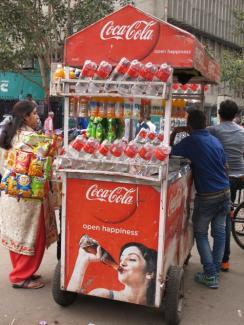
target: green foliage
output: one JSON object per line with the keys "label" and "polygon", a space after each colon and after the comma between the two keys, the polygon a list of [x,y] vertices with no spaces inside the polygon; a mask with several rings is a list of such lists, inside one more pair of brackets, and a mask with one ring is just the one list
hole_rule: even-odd
{"label": "green foliage", "polygon": [[126,0],[31,0],[0,0],[0,40],[1,44],[0,51],[0,70],[17,71],[22,69],[26,62],[34,59],[38,59],[40,66],[43,79],[43,86],[47,88],[47,81],[45,77],[49,71],[51,61],[62,60],[64,40],[67,36],[80,29],[85,27],[112,12],[121,5],[131,3],[134,1]]}
{"label": "green foliage", "polygon": [[222,81],[227,82],[229,83],[230,87],[235,89],[244,86],[244,60],[243,53],[236,53],[236,54],[226,51],[222,54],[221,63],[221,69]]}
{"label": "green foliage", "polygon": [[[221,58],[221,74],[223,82],[228,82],[229,86],[234,89],[244,89],[244,53],[243,48],[239,52],[235,52],[224,51]],[[233,14],[236,20],[235,30],[233,32],[242,37],[242,43],[244,46],[244,11],[234,10]]]}

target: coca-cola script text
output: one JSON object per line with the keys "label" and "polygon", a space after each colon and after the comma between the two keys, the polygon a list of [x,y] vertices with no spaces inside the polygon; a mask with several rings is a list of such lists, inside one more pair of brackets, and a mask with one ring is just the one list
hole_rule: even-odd
{"label": "coca-cola script text", "polygon": [[134,202],[133,203],[134,199],[133,193],[137,190],[134,188],[127,189],[126,187],[117,187],[113,189],[107,189],[99,188],[97,184],[93,184],[95,185],[90,186],[87,191],[86,194],[86,199],[89,200],[97,200],[103,202],[122,204],[128,205],[132,205]]}
{"label": "coca-cola script text", "polygon": [[114,21],[110,21],[105,24],[100,33],[100,38],[103,40],[113,39],[122,40],[150,40],[153,38],[153,34],[154,30],[151,27],[155,25],[157,23],[153,21],[150,21],[138,20],[129,25],[115,25]]}

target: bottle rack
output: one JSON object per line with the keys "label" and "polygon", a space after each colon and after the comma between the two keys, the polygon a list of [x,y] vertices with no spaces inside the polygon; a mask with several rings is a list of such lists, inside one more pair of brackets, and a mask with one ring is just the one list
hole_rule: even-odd
{"label": "bottle rack", "polygon": [[[119,176],[123,176],[129,178],[135,178],[139,180],[145,180],[157,182],[160,182],[165,179],[166,175],[167,166],[168,160],[166,160],[160,164],[150,163],[146,164],[146,163],[126,161],[122,161],[102,160],[91,158],[87,159],[83,158],[76,158],[70,157],[60,156],[57,158],[61,167],[57,170],[60,172],[66,171],[83,173],[100,174]],[[135,174],[132,169],[139,171],[142,174]],[[144,175],[151,168],[152,173],[148,175]]]}
{"label": "bottle rack", "polygon": [[[80,97],[84,96],[93,97],[131,97],[136,98],[159,99],[169,99],[170,93],[170,83],[157,82],[153,81],[149,82],[147,81],[143,82],[135,81],[119,81],[97,80],[91,80],[91,81],[79,79],[60,79],[58,80],[52,81],[50,89],[50,93],[52,96],[71,97],[75,96]],[[162,94],[158,95],[151,95],[143,94],[135,95],[131,93],[127,95],[120,94],[119,92],[105,92],[93,93],[85,92],[79,93],[75,92],[75,85],[78,83],[83,84],[87,84],[90,82],[94,83],[95,85],[99,85],[107,83],[113,85],[126,85],[131,86],[135,85],[160,86],[162,89]]]}

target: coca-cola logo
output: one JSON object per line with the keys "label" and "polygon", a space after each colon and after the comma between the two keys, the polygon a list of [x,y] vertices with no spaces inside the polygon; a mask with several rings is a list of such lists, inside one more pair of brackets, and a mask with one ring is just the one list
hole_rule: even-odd
{"label": "coca-cola logo", "polygon": [[92,200],[97,200],[103,202],[121,204],[127,205],[131,205],[133,204],[134,196],[132,195],[136,190],[133,188],[128,189],[124,187],[117,187],[113,189],[107,189],[99,188],[97,184],[94,184],[87,190],[86,195],[86,199],[91,201]]}
{"label": "coca-cola logo", "polygon": [[127,184],[96,183],[89,186],[86,190],[84,194],[86,199],[85,204],[87,211],[91,211],[91,215],[98,220],[104,223],[116,224],[121,223],[130,218],[135,212],[137,208],[138,202],[138,186],[127,186]]}
{"label": "coca-cola logo", "polygon": [[103,40],[115,39],[118,40],[147,40],[149,41],[153,39],[153,36],[154,30],[152,27],[156,25],[156,22],[154,21],[137,20],[132,23],[133,24],[123,25],[115,24],[114,21],[110,21],[105,24],[100,33],[100,38]]}

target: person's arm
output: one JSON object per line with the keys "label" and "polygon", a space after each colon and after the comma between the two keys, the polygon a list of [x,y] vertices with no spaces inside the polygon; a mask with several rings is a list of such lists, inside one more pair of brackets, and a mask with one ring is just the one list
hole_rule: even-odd
{"label": "person's arm", "polygon": [[78,292],[80,291],[85,273],[88,266],[91,262],[97,262],[101,260],[101,248],[99,245],[97,248],[97,252],[96,254],[88,253],[81,247],[79,249],[78,255],[76,261],[70,280],[67,287],[67,291]]}
{"label": "person's arm", "polygon": [[188,158],[191,158],[188,155],[188,147],[189,139],[187,139],[191,137],[187,137],[183,139],[177,144],[172,146],[172,149],[170,155],[181,156]]}
{"label": "person's arm", "polygon": [[190,131],[188,127],[186,126],[182,126],[180,127],[175,127],[172,132],[170,136],[170,145],[173,146],[175,138],[178,133],[185,132],[190,134]]}

